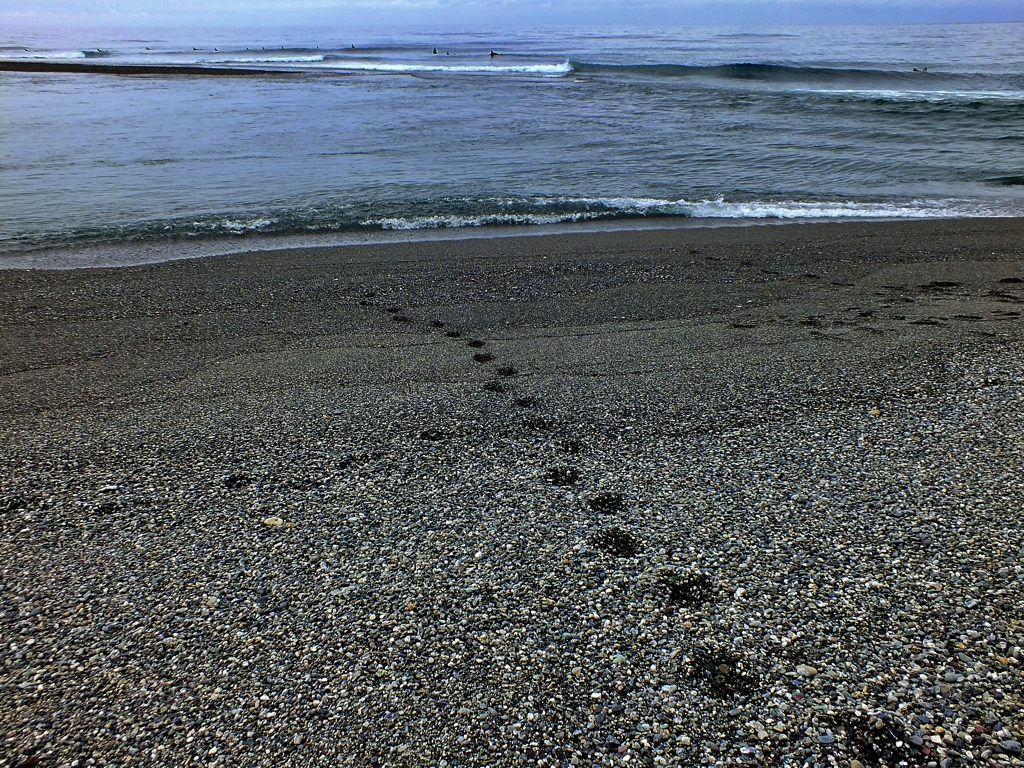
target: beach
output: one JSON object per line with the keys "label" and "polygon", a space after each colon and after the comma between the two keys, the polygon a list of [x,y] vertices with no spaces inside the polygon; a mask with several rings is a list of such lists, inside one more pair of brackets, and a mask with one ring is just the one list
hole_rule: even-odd
{"label": "beach", "polygon": [[693,765],[1023,765],[1024,558],[1022,548],[1024,381],[1024,218],[994,218],[621,231],[265,251],[111,269],[0,272],[0,636],[0,727],[10,765],[438,766]]}

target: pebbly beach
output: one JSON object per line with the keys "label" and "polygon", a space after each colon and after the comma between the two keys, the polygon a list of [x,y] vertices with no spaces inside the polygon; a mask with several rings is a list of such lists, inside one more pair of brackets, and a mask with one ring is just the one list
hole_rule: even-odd
{"label": "pebbly beach", "polygon": [[10,766],[764,766],[1021,766],[1024,735],[1024,474],[1024,218],[990,218],[575,233],[252,252],[121,268],[0,271],[0,753]]}

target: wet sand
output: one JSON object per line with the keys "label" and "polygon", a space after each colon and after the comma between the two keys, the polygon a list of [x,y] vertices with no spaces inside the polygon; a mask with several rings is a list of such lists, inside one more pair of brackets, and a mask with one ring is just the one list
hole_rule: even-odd
{"label": "wet sand", "polygon": [[0,590],[4,639],[0,721],[14,765],[34,753],[60,766],[92,757],[97,764],[352,765],[564,765],[757,763],[787,765],[834,758],[842,765],[1021,764],[1022,502],[1024,220],[1007,219],[597,233],[264,252],[117,269],[3,272],[0,282]]}

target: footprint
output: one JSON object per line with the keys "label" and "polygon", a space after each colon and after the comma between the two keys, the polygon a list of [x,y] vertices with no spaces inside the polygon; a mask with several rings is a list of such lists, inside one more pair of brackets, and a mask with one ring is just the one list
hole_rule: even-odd
{"label": "footprint", "polygon": [[425,440],[436,441],[447,439],[451,436],[446,432],[437,428],[429,428],[424,430],[420,434],[420,438]]}
{"label": "footprint", "polygon": [[480,348],[485,346],[486,342],[478,339],[470,339],[467,343],[468,346],[472,348]]}
{"label": "footprint", "polygon": [[556,423],[553,419],[543,416],[533,415],[523,420],[523,425],[527,428],[540,431],[549,431],[554,428]]}
{"label": "footprint", "polygon": [[445,335],[451,338],[458,338],[462,335],[460,331],[454,330],[448,330]]}
{"label": "footprint", "polygon": [[495,358],[491,354],[484,352],[478,352],[473,355],[473,360],[479,363],[486,363],[491,361]]}
{"label": "footprint", "polygon": [[658,578],[658,583],[668,588],[668,598],[670,603],[684,605],[699,605],[710,599],[715,591],[712,579],[706,574],[702,573],[680,574],[667,568]]}
{"label": "footprint", "polygon": [[539,400],[535,397],[529,396],[525,396],[514,399],[514,404],[519,407],[528,408],[534,408],[539,404]]}
{"label": "footprint", "polygon": [[565,438],[558,443],[558,447],[563,453],[572,454],[577,454],[581,452],[583,448],[583,442],[574,438]]}
{"label": "footprint", "polygon": [[617,493],[606,492],[591,498],[588,502],[589,507],[595,511],[605,513],[612,513],[621,511],[625,505],[622,496]]}
{"label": "footprint", "polygon": [[505,392],[505,387],[501,382],[497,381],[489,381],[483,384],[482,388],[486,391],[494,393],[501,393]]}
{"label": "footprint", "polygon": [[496,372],[499,375],[506,377],[511,377],[517,375],[518,371],[514,367],[509,365],[505,365],[498,368]]}
{"label": "footprint", "polygon": [[812,316],[798,322],[798,324],[806,327],[810,327],[819,329],[828,328],[830,324],[826,317],[820,316]]}
{"label": "footprint", "polygon": [[430,325],[435,328],[440,328],[444,326],[443,322],[439,320],[434,320],[430,322]]}
{"label": "footprint", "polygon": [[741,657],[726,651],[714,649],[695,648],[691,653],[690,674],[692,678],[705,684],[712,694],[721,698],[727,698],[737,694],[747,694],[755,689],[759,678],[748,666]]}
{"label": "footprint", "polygon": [[223,479],[224,486],[229,489],[235,489],[245,487],[252,483],[252,480],[251,476],[243,472],[238,472],[225,476]]}
{"label": "footprint", "polygon": [[622,558],[635,556],[642,549],[640,541],[629,532],[619,528],[613,527],[602,530],[592,537],[592,543],[602,551],[613,556]]}
{"label": "footprint", "polygon": [[558,465],[548,469],[545,476],[548,481],[557,486],[566,486],[575,484],[580,479],[579,471],[575,468],[562,465]]}

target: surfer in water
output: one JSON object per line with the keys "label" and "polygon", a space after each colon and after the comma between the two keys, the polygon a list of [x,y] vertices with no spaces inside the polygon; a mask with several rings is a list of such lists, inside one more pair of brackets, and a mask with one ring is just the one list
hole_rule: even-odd
{"label": "surfer in water", "polygon": [[432,50],[433,55],[437,55],[438,53],[438,51],[436,47]]}

